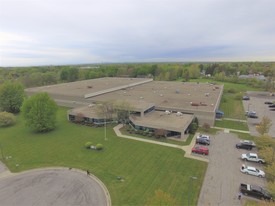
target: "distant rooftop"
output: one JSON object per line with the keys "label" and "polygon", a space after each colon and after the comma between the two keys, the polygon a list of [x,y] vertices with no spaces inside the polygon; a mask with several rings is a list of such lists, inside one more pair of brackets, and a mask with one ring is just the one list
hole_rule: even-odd
{"label": "distant rooftop", "polygon": [[152,79],[144,78],[121,78],[111,77],[113,78],[105,77],[107,78],[102,78],[86,80],[74,82],[65,83],[45,86],[25,89],[28,92],[46,92],[51,94],[55,94],[65,96],[70,96],[83,97],[88,94],[91,94],[101,92],[106,90],[110,90],[115,88],[120,89],[124,89],[128,87],[133,85],[137,85],[148,81],[153,81]]}
{"label": "distant rooftop", "polygon": [[48,92],[56,101],[63,102],[76,102],[75,106],[80,105],[88,105],[92,103],[106,101],[123,101],[130,102],[137,109],[144,109],[150,107],[150,105],[155,105],[156,109],[163,110],[184,111],[186,113],[193,113],[197,111],[208,112],[214,112],[218,109],[219,103],[223,90],[223,85],[214,85],[210,83],[204,83],[165,81],[154,81],[148,78],[128,78],[106,77],[108,78],[103,78],[67,83],[53,85],[26,89],[26,92],[30,95],[39,92]]}

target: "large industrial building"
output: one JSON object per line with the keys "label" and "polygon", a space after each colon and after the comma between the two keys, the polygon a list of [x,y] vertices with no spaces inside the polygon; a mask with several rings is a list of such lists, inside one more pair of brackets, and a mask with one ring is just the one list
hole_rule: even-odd
{"label": "large industrial building", "polygon": [[104,102],[128,102],[131,106],[131,110],[130,121],[131,125],[137,129],[154,131],[156,129],[162,129],[168,131],[168,136],[172,136],[183,137],[185,133],[188,133],[188,127],[196,116],[200,125],[206,123],[213,127],[214,124],[216,111],[218,110],[223,90],[223,85],[214,85],[210,83],[191,83],[181,82],[153,81],[153,79],[143,78],[108,78],[101,78],[61,84],[26,89],[27,94],[30,95],[40,92],[47,92],[60,105],[72,108],[68,113],[68,119],[73,121],[77,114],[81,113],[87,122],[98,124],[106,121],[106,118],[98,116],[93,105]]}

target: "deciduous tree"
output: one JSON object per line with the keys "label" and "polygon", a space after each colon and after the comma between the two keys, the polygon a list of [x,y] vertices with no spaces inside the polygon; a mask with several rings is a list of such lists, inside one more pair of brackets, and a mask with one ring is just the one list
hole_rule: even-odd
{"label": "deciduous tree", "polygon": [[272,147],[268,146],[265,146],[267,147],[263,147],[261,150],[260,149],[258,153],[260,157],[261,157],[265,160],[267,164],[271,164],[273,160],[273,156],[274,152]]}
{"label": "deciduous tree", "polygon": [[256,126],[256,129],[258,132],[259,133],[262,135],[269,132],[270,126],[271,128],[272,123],[271,119],[270,119],[266,116],[264,116],[259,124],[259,125]]}
{"label": "deciduous tree", "polygon": [[22,84],[15,82],[6,81],[3,85],[0,86],[0,108],[3,112],[4,111],[12,113],[17,113],[19,112],[25,97],[25,94],[24,89]]}
{"label": "deciduous tree", "polygon": [[54,129],[56,125],[56,120],[57,106],[53,99],[46,93],[39,93],[35,95],[24,101],[22,108],[23,115],[26,121],[26,125],[30,127],[33,130],[37,132],[46,132]]}
{"label": "deciduous tree", "polygon": [[257,145],[258,149],[261,149],[265,147],[271,147],[275,146],[275,142],[273,138],[272,138],[267,134],[262,135],[260,138],[258,138],[255,140]]}

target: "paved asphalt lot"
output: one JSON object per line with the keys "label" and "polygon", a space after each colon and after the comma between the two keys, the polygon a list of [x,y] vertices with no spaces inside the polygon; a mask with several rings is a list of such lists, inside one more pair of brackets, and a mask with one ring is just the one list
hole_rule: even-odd
{"label": "paved asphalt lot", "polygon": [[0,178],[0,205],[17,206],[42,206],[50,205],[67,206],[71,205],[86,206],[101,205],[103,206],[108,204],[104,190],[99,183],[92,178],[89,177],[83,172],[66,169],[45,169],[41,170],[34,170],[17,174],[13,174],[10,176]]}
{"label": "paved asphalt lot", "polygon": [[258,119],[248,118],[247,121],[251,135],[258,136],[260,134],[256,131],[255,126],[257,124],[261,121],[263,116],[267,116],[271,119],[273,124],[270,129],[269,134],[270,136],[275,138],[275,111],[270,111],[270,108],[263,102],[270,101],[272,102],[275,101],[275,96],[268,96],[268,93],[258,92],[248,92],[248,95],[251,99],[247,101],[243,101],[244,110],[256,111],[257,115],[259,118]]}
{"label": "paved asphalt lot", "polygon": [[[226,206],[241,205],[240,201],[237,197],[239,191],[239,187],[240,183],[255,184],[263,186],[265,185],[265,179],[241,173],[240,170],[241,165],[245,162],[240,159],[241,153],[247,153],[247,150],[239,150],[235,148],[235,144],[240,141],[235,134],[231,133],[225,133],[222,131],[211,137],[211,144],[209,148],[210,153],[208,158],[210,159],[208,166],[203,185],[201,189],[200,195],[198,203],[199,206],[214,206],[221,205]],[[245,165],[254,166],[260,169],[263,167],[260,164],[247,162]]]}

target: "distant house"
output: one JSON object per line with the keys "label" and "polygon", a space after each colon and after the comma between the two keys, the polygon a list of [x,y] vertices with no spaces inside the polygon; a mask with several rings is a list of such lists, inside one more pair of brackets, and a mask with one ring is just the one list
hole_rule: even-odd
{"label": "distant house", "polygon": [[266,79],[267,78],[263,75],[257,74],[250,74],[248,75],[239,75],[239,79],[253,79],[253,78],[258,80],[265,81]]}

